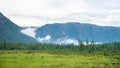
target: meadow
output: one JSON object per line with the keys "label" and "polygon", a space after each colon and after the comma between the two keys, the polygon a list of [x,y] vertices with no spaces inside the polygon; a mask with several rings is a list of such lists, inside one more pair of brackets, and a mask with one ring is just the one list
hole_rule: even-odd
{"label": "meadow", "polygon": [[120,57],[119,53],[118,55],[106,55],[106,56],[102,54],[93,54],[71,53],[67,53],[63,52],[65,53],[55,52],[49,52],[48,50],[48,52],[37,50],[0,50],[0,68],[120,68]]}

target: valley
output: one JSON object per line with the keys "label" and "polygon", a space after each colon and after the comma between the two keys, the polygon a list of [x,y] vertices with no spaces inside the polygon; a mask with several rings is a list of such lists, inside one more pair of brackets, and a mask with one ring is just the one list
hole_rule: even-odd
{"label": "valley", "polygon": [[85,24],[78,22],[71,22],[61,23],[47,24],[43,26],[39,27],[21,27],[15,24],[1,13],[0,14],[0,68],[120,68],[120,27],[106,26],[102,26],[91,24]]}

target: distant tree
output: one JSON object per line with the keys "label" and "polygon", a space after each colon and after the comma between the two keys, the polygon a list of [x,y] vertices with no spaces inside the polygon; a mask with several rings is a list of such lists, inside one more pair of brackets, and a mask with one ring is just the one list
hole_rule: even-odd
{"label": "distant tree", "polygon": [[92,40],[90,45],[89,46],[89,53],[93,53],[95,48],[94,41]]}
{"label": "distant tree", "polygon": [[5,45],[7,45],[6,40],[5,40],[3,44],[3,49],[6,49],[7,46]]}
{"label": "distant tree", "polygon": [[92,52],[94,52],[95,48],[95,43],[92,39],[91,43],[92,47]]}
{"label": "distant tree", "polygon": [[89,43],[88,39],[86,39],[86,45],[90,44]]}
{"label": "distant tree", "polygon": [[79,50],[82,51],[84,50],[84,44],[81,39],[80,41],[79,39]]}

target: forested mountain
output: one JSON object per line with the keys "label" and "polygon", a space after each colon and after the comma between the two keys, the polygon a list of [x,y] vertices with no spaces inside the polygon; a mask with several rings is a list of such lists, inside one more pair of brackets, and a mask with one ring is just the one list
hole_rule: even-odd
{"label": "forested mountain", "polygon": [[75,22],[67,22],[69,23],[58,24],[60,23],[50,24],[46,24],[45,26],[41,27],[36,30],[36,38],[43,38],[47,36],[50,36],[50,40],[48,41],[54,42],[61,39],[62,42],[64,39],[82,40],[84,41],[88,40],[92,41],[93,40],[97,42],[111,42],[120,41],[120,28],[118,27],[103,26],[99,26],[90,24],[83,24]]}
{"label": "forested mountain", "polygon": [[6,41],[7,42],[15,42],[28,43],[37,43],[37,40],[36,40],[31,37],[25,35],[20,32],[21,28],[15,24],[7,18],[1,13],[0,14],[0,42]]}

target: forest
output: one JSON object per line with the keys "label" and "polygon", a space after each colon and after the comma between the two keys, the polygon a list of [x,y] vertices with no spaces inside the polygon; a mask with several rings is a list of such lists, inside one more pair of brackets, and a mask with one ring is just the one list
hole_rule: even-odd
{"label": "forest", "polygon": [[0,43],[0,50],[35,50],[46,51],[50,52],[48,51],[55,52],[68,52],[72,53],[70,52],[75,52],[80,53],[78,52],[83,53],[81,52],[86,53],[92,53],[90,54],[94,53],[98,53],[106,55],[109,54],[120,54],[120,42],[107,43],[101,44],[95,44],[95,42],[93,41],[90,42],[86,41],[86,43],[84,43],[80,40],[78,45],[70,44],[58,44],[44,43],[32,44],[18,43],[8,43],[4,41],[3,43]]}

